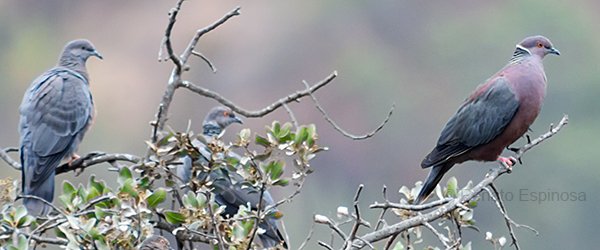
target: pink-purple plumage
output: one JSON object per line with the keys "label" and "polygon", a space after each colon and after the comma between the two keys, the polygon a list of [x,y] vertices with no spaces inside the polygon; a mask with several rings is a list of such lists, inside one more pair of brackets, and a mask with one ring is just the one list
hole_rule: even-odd
{"label": "pink-purple plumage", "polygon": [[507,159],[499,156],[503,150],[523,135],[534,121],[540,111],[546,91],[546,78],[542,63],[542,59],[548,54],[560,54],[548,39],[542,36],[530,36],[520,42],[508,64],[482,84],[470,95],[446,124],[435,147],[425,158],[420,165],[424,168],[432,168],[418,196],[415,200],[415,204],[421,203],[431,193],[442,177],[452,166],[469,160],[486,161],[492,161],[499,160],[506,163]]}

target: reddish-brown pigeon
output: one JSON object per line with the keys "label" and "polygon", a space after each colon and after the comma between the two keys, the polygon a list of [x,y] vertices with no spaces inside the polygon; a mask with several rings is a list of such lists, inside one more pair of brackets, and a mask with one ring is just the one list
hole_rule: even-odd
{"label": "reddish-brown pigeon", "polygon": [[[19,130],[21,138],[22,190],[25,195],[33,195],[52,203],[54,192],[54,183],[55,169],[64,158],[73,157],[76,150],[93,118],[94,112],[93,102],[89,87],[88,75],[85,65],[87,59],[91,56],[102,58],[89,40],[74,40],[67,44],[59,58],[58,65],[44,73],[34,80],[24,96],[20,109],[20,125]],[[31,198],[25,198],[24,203],[30,214],[43,215],[49,213],[49,207],[39,200]]]}
{"label": "reddish-brown pigeon", "polygon": [[548,54],[560,54],[558,50],[554,48],[550,40],[542,36],[532,36],[526,38],[516,45],[516,50],[507,65],[478,87],[464,102],[446,124],[441,133],[436,146],[425,158],[420,165],[424,168],[432,168],[419,194],[414,203],[419,204],[430,194],[446,172],[454,165],[468,160],[487,161],[493,161],[497,160],[509,167],[515,163],[515,159],[500,156],[503,150],[523,135],[534,121],[540,111],[546,91],[546,76],[543,68],[542,59]]}

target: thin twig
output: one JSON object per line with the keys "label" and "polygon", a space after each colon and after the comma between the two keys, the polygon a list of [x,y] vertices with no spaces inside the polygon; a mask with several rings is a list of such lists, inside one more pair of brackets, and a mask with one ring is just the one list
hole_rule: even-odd
{"label": "thin twig", "polygon": [[171,60],[175,65],[169,78],[168,83],[155,116],[155,120],[151,122],[153,129],[152,134],[152,142],[155,143],[157,139],[157,133],[164,128],[167,118],[170,105],[173,99],[174,94],[177,88],[181,87],[182,83],[182,72],[187,62],[200,38],[205,34],[213,30],[224,23],[232,17],[239,15],[240,7],[237,7],[218,20],[214,23],[202,29],[199,29],[190,41],[188,45],[183,51],[180,56],[175,55],[171,45],[171,31],[176,21],[176,16],[184,0],[179,0],[174,8],[170,12],[169,20],[163,41]]}
{"label": "thin twig", "polygon": [[568,124],[568,115],[565,114],[559,122],[557,126],[553,126],[553,124],[551,124],[550,129],[549,131],[543,134],[537,138],[529,142],[525,145],[520,148],[519,149],[516,153],[516,158],[519,159],[523,156],[522,155],[531,149],[547,139],[558,133],[563,126]]}
{"label": "thin twig", "polygon": [[60,209],[50,202],[40,197],[33,195],[19,194],[18,196],[17,194],[17,199],[34,199],[42,202],[47,205],[51,207],[56,211],[66,217],[67,217],[66,213]]}
{"label": "thin twig", "polygon": [[214,73],[218,72],[217,71],[216,67],[214,65],[209,59],[199,52],[195,51],[192,51],[192,54],[199,57],[200,58],[206,63],[212,71]]}
{"label": "thin twig", "polygon": [[450,248],[450,245],[446,242],[450,240],[445,236],[437,231],[430,223],[426,222],[424,222],[423,225],[431,231],[440,241],[446,248]]}
{"label": "thin twig", "polygon": [[492,184],[488,185],[490,186],[493,191],[493,193],[489,188],[485,187],[484,190],[487,191],[490,196],[495,202],[498,208],[504,217],[510,235],[512,240],[512,244],[516,247],[514,248],[518,250],[520,249],[517,238],[512,227],[512,221],[508,216],[506,213],[505,207],[504,206],[500,200],[501,199],[499,194]]}
{"label": "thin twig", "polygon": [[[374,231],[378,230],[385,222],[384,217],[388,209],[387,207],[384,207],[381,212],[379,217],[377,221],[376,228],[375,226]],[[389,201],[387,197],[387,186],[385,185],[383,185],[382,192],[383,197],[386,203],[389,203]]]}
{"label": "thin twig", "polygon": [[[211,217],[211,222],[215,232],[215,235],[217,239],[220,249],[226,249],[222,239],[221,236],[219,228],[215,217],[216,217],[213,211],[212,206],[208,205],[207,207],[208,207],[209,216]],[[202,193],[206,198],[207,202],[211,200],[211,192],[202,192]]]}
{"label": "thin twig", "polygon": [[16,161],[11,158],[7,153],[7,152],[11,151],[10,148],[6,148],[8,149],[0,149],[0,158],[5,161],[8,165],[15,169],[19,170],[21,169],[21,165]]}
{"label": "thin twig", "polygon": [[284,103],[283,106],[287,112],[290,117],[291,120],[295,128],[298,128],[299,126],[299,124],[292,110],[291,109],[288,104]]}
{"label": "thin twig", "polygon": [[236,113],[246,117],[262,117],[276,110],[285,104],[298,101],[298,100],[315,92],[329,83],[337,76],[337,72],[334,72],[326,78],[307,89],[297,91],[282,98],[276,101],[262,109],[261,110],[251,111],[244,109],[238,106],[218,93],[205,88],[188,81],[183,81],[181,86],[188,89],[193,92],[214,100],[225,106],[229,107]]}
{"label": "thin twig", "polygon": [[349,248],[349,246],[352,242],[352,241],[356,239],[356,235],[358,231],[358,229],[361,223],[359,222],[361,221],[359,205],[359,198],[364,186],[363,184],[360,184],[357,190],[355,195],[353,204],[355,211],[356,216],[356,220],[354,224],[353,225],[351,232],[348,238],[344,244],[348,247],[345,248]]}
{"label": "thin twig", "polygon": [[[55,174],[57,175],[65,173],[70,171],[74,171],[80,169],[84,169],[91,166],[106,162],[123,161],[134,163],[138,163],[141,159],[140,157],[134,155],[121,153],[110,154],[102,152],[92,152],[87,155],[82,157],[81,158],[70,163],[65,163],[59,166],[55,170]],[[16,170],[21,171],[21,164],[15,161],[9,156],[5,154],[3,155],[4,151],[0,150],[0,157]]]}
{"label": "thin twig", "polygon": [[318,245],[319,245],[329,250],[333,250],[333,248],[327,244],[321,241],[318,241]]}
{"label": "thin twig", "polygon": [[[66,245],[70,242],[66,239],[60,238],[50,238],[34,235],[33,234],[24,232],[19,230],[17,233],[37,242],[38,243],[42,243],[56,245]],[[8,228],[6,228],[4,232],[1,233],[4,234],[11,234],[15,232],[14,229]]]}
{"label": "thin twig", "polygon": [[223,24],[231,18],[240,15],[240,11],[241,7],[238,6],[213,23],[204,28],[197,30],[193,38],[191,39],[186,48],[180,56],[182,60],[183,64],[186,64],[188,59],[192,54],[200,38],[207,33],[215,29]]}
{"label": "thin twig", "polygon": [[311,225],[309,232],[306,238],[301,244],[298,249],[298,250],[302,250],[310,240],[314,232],[315,225],[314,221]]}
{"label": "thin twig", "polygon": [[[187,231],[187,229],[183,228],[183,230],[177,230],[175,235],[177,239],[183,242],[184,241],[189,241],[206,243],[210,243],[211,238],[207,237]],[[157,229],[163,230],[172,234],[173,234],[174,230],[178,228],[177,226],[173,225],[162,220],[157,220],[159,221],[155,221],[154,227]]]}
{"label": "thin twig", "polygon": [[[170,10],[169,15],[169,22],[166,28],[164,37],[160,47],[160,51],[162,51],[163,45],[166,49],[170,60],[174,63],[176,67],[176,71],[180,74],[183,66],[181,59],[175,55],[172,45],[171,40],[171,33],[175,23],[176,23],[176,17],[180,10],[184,0],[179,0],[176,4],[176,6]],[[159,51],[159,62],[160,60],[160,53]]]}
{"label": "thin twig", "polygon": [[386,209],[392,208],[397,209],[401,209],[413,211],[421,211],[429,209],[434,208],[447,203],[454,199],[451,198],[443,198],[445,199],[437,200],[424,204],[415,205],[409,204],[405,204],[395,203],[387,201],[384,203],[375,202],[375,203],[370,205],[370,208],[373,209],[377,208]]}
{"label": "thin twig", "polygon": [[129,154],[119,153],[110,154],[101,152],[92,152],[86,156],[82,157],[83,160],[79,161],[78,160],[74,161],[69,165],[68,163],[63,164],[56,168],[56,175],[60,174],[75,170],[82,169],[102,163],[107,162],[109,163],[117,161],[122,161],[134,163],[137,163],[141,161],[141,158],[137,156]]}
{"label": "thin twig", "polygon": [[[391,117],[395,108],[395,104],[393,104],[383,122],[375,129],[363,135],[354,135],[346,131],[342,128],[331,118],[320,104],[316,97],[311,92],[310,95],[316,107],[321,113],[326,120],[328,122],[339,132],[343,135],[351,139],[356,140],[360,140],[367,139],[373,136],[382,129],[387,123]],[[303,82],[307,89],[309,88],[308,82],[304,81]]]}

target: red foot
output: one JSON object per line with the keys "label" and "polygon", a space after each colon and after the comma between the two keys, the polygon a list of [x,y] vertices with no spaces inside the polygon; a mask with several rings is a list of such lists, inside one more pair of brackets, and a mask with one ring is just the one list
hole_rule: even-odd
{"label": "red foot", "polygon": [[71,166],[73,162],[79,159],[80,158],[81,158],[80,156],[75,153],[73,153],[70,157],[70,159],[68,161],[68,165]]}
{"label": "red foot", "polygon": [[505,157],[499,156],[497,160],[506,168],[510,171],[512,171],[512,166],[514,166],[515,165],[517,161],[516,158],[512,157]]}

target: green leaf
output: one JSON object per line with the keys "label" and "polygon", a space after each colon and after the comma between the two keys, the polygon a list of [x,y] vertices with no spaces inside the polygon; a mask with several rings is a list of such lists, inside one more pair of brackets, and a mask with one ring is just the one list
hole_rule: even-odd
{"label": "green leaf", "polygon": [[137,198],[138,196],[138,194],[136,190],[133,185],[133,179],[127,179],[122,185],[120,191],[120,192],[128,194],[132,197]]}
{"label": "green leaf", "polygon": [[394,246],[392,249],[395,250],[404,250],[404,246],[399,240]]}
{"label": "green leaf", "polygon": [[138,186],[143,189],[146,190],[150,188],[150,178],[148,177],[144,177],[139,180],[139,184]]}
{"label": "green leaf", "polygon": [[166,199],[167,192],[166,191],[164,188],[158,188],[154,193],[147,198],[147,202],[149,207],[151,208],[155,208]]}
{"label": "green leaf", "polygon": [[257,134],[255,138],[255,141],[257,145],[260,145],[265,147],[269,147],[271,145],[269,141],[265,138]]}
{"label": "green leaf", "polygon": [[76,191],[75,187],[68,181],[66,179],[63,183],[63,194],[70,194],[68,195],[75,193]]}
{"label": "green leaf", "polygon": [[123,167],[119,172],[119,176],[118,181],[119,184],[123,184],[128,180],[133,178],[132,175],[131,171],[127,167]]}
{"label": "green leaf", "polygon": [[186,220],[184,219],[186,219],[184,215],[178,212],[172,211],[165,211],[164,214],[167,221],[168,222],[172,224],[180,224],[185,222]]}
{"label": "green leaf", "polygon": [[299,128],[295,135],[294,142],[297,146],[298,145],[307,140],[308,136],[308,132],[306,127],[303,127]]}
{"label": "green leaf", "polygon": [[169,133],[169,134],[164,137],[159,141],[157,142],[157,146],[159,146],[160,147],[168,144],[170,138],[172,138],[175,134],[172,132]]}
{"label": "green leaf", "polygon": [[279,135],[281,127],[280,123],[277,121],[273,121],[272,125],[272,129],[271,130],[273,134],[273,135],[277,137]]}
{"label": "green leaf", "polygon": [[279,178],[283,173],[284,162],[282,161],[271,161],[265,168],[266,173],[269,174],[270,178],[273,180],[275,180]]}
{"label": "green leaf", "polygon": [[456,197],[457,195],[458,186],[457,179],[453,176],[448,180],[447,185],[447,195],[452,197]]}
{"label": "green leaf", "polygon": [[236,157],[227,157],[225,160],[227,164],[227,165],[232,166],[238,166],[236,165],[240,164],[240,159]]}
{"label": "green leaf", "polygon": [[274,185],[283,186],[287,186],[289,184],[289,180],[285,179],[280,179],[276,181],[272,184]]}
{"label": "green leaf", "polygon": [[198,208],[199,206],[199,205],[195,197],[195,195],[192,191],[188,191],[188,193],[184,195],[183,199],[183,203],[186,208]]}
{"label": "green leaf", "polygon": [[95,175],[91,175],[89,184],[90,188],[93,188],[97,190],[100,194],[104,194],[107,188],[103,182],[99,182],[95,180]]}

